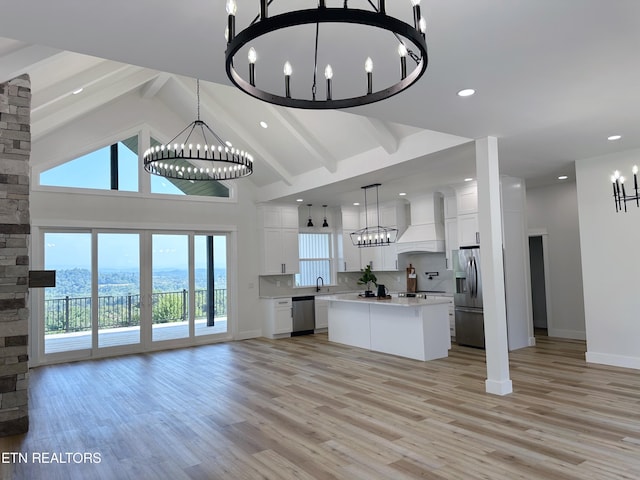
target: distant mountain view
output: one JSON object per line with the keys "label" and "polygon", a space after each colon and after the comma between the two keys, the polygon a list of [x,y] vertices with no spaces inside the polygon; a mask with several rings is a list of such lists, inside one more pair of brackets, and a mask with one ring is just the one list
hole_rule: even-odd
{"label": "distant mountain view", "polygon": [[[45,298],[49,299],[65,297],[91,297],[91,273],[89,269],[74,268],[56,270],[56,288],[45,288]],[[98,276],[98,288],[99,296],[115,296],[139,293],[139,272],[118,270],[108,271],[103,270]],[[170,269],[160,270],[156,269],[153,273],[153,292],[173,292],[188,288],[188,270]],[[207,269],[195,269],[195,284],[196,290],[206,289],[207,281]],[[226,289],[226,269],[214,269],[214,280],[216,289]]]}

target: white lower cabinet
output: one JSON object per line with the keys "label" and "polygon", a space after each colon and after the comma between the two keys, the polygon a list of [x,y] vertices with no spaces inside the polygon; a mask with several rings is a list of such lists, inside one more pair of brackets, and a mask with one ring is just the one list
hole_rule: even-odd
{"label": "white lower cabinet", "polygon": [[263,336],[271,338],[277,338],[290,335],[293,329],[292,312],[292,298],[277,298],[275,299],[265,299],[262,301],[264,304],[265,319],[263,323]]}
{"label": "white lower cabinet", "polygon": [[448,313],[449,325],[450,335],[452,338],[455,337],[455,310],[454,301],[452,297],[444,296],[432,296],[428,297],[440,300],[448,300]]}
{"label": "white lower cabinet", "polygon": [[329,301],[321,298],[323,297],[315,296],[315,330],[328,329],[328,309]]}

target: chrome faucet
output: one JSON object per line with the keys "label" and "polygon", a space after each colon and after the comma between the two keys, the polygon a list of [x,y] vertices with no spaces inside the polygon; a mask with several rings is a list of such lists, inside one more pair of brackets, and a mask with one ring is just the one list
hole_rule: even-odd
{"label": "chrome faucet", "polygon": [[318,282],[319,280],[322,284],[322,287],[324,287],[324,281],[322,277],[320,275],[316,280],[316,292],[319,292],[321,289]]}

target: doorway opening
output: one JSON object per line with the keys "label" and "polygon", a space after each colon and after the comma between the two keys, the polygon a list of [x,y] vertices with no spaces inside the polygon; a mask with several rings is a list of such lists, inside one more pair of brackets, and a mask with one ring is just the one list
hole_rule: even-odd
{"label": "doorway opening", "polygon": [[549,321],[547,281],[548,271],[548,264],[546,248],[547,240],[547,235],[529,235],[529,251],[531,286],[532,308],[534,337],[549,336]]}

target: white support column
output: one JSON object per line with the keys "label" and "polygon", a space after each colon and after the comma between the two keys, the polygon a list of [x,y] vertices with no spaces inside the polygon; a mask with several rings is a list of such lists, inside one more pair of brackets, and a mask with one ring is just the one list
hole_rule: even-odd
{"label": "white support column", "polygon": [[478,193],[479,228],[481,243],[481,270],[482,274],[487,378],[485,384],[486,392],[498,395],[505,395],[512,392],[512,383],[509,376],[509,364],[505,296],[501,214],[500,185],[497,140],[494,136],[476,140],[476,162]]}

